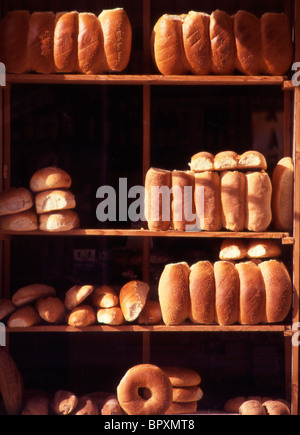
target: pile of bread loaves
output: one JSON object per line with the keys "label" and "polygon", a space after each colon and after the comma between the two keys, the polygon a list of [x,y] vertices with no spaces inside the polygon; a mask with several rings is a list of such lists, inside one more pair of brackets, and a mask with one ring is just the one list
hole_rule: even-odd
{"label": "pile of bread loaves", "polygon": [[216,10],[210,15],[204,13],[192,11],[187,14],[179,15],[164,15],[159,19],[154,28],[151,42],[154,61],[159,71],[165,75],[180,75],[190,73],[197,75],[215,74],[220,75],[232,75],[236,70],[243,74],[253,76],[261,74],[274,75],[284,75],[290,68],[293,58],[293,51],[292,34],[287,15],[283,13],[266,13],[260,18],[246,11],[241,10],[232,16],[222,10]]}
{"label": "pile of bread loaves", "polygon": [[4,231],[21,232],[25,232],[34,231],[39,229],[46,232],[64,232],[80,227],[79,217],[74,210],[76,203],[74,195],[69,190],[71,186],[72,182],[70,175],[65,171],[61,169],[53,167],[49,167],[37,171],[32,177],[30,181],[30,190],[26,188],[13,188],[3,192],[0,195],[0,229]]}
{"label": "pile of bread loaves", "polygon": [[31,14],[27,11],[21,10],[8,12],[0,24],[0,61],[4,63],[8,73],[20,73],[33,72],[46,74],[63,73],[100,74],[107,72],[121,72],[127,67],[131,56],[132,33],[131,24],[124,9],[120,8],[112,10],[105,10],[97,17],[94,13],[62,12],[56,13],[50,12],[35,12]]}
{"label": "pile of bread loaves", "polygon": [[151,167],[146,176],[145,185],[146,195],[145,214],[149,230],[156,231],[165,231],[172,229],[179,231],[219,231],[223,228],[228,231],[239,232],[246,230],[254,232],[263,232],[269,229],[271,222],[274,230],[280,231],[291,231],[293,226],[294,163],[292,159],[288,157],[279,161],[271,177],[267,174],[267,163],[265,157],[257,151],[249,151],[240,156],[236,152],[221,152],[215,156],[207,152],[201,152],[192,157],[189,171],[170,171]]}

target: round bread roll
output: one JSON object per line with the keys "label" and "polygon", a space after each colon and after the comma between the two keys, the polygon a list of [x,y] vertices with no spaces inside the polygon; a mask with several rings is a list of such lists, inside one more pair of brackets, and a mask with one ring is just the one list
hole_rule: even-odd
{"label": "round bread roll", "polygon": [[266,415],[278,416],[291,415],[290,409],[289,409],[288,405],[283,402],[284,401],[278,401],[270,400],[263,403],[263,408],[265,409]]}
{"label": "round bread roll", "polygon": [[53,324],[60,324],[64,322],[65,316],[65,307],[62,301],[57,298],[50,297],[45,299],[39,299],[36,303],[36,308],[41,318],[48,323]]}
{"label": "round bread roll", "polygon": [[38,214],[41,214],[59,210],[68,210],[76,208],[76,203],[74,195],[71,192],[63,190],[52,190],[50,191],[41,192],[36,195],[35,200],[36,210]]}
{"label": "round bread roll", "polygon": [[96,314],[94,308],[88,305],[81,305],[81,306],[74,308],[70,314],[68,316],[68,325],[74,327],[78,327],[78,328],[90,326],[95,324],[97,320]]}
{"label": "round bread roll", "polygon": [[101,24],[97,17],[91,13],[80,13],[79,16],[78,48],[78,64],[79,72],[83,74],[92,75],[102,74],[104,71],[104,39]]}
{"label": "round bread roll", "polygon": [[245,229],[246,212],[245,205],[245,199],[246,179],[244,174],[238,171],[226,171],[221,173],[221,210],[223,227],[229,231],[240,232]]}
{"label": "round bread roll", "polygon": [[189,286],[191,305],[190,320],[196,324],[202,324],[209,325],[214,323],[215,317],[215,288],[214,269],[212,264],[206,260],[202,262],[199,262],[191,267]]}
{"label": "round bread roll", "polygon": [[95,289],[92,296],[92,301],[93,305],[97,308],[101,308],[106,309],[117,307],[119,303],[119,298],[115,292],[112,288],[106,285],[104,285],[100,287]]}
{"label": "round bread roll", "polygon": [[240,323],[243,325],[257,325],[264,322],[265,318],[266,292],[262,274],[258,265],[251,261],[244,263],[240,263],[235,266],[239,274],[240,286]]}
{"label": "round bread roll", "polygon": [[34,231],[38,230],[38,220],[37,215],[33,210],[29,210],[24,212],[0,217],[0,229],[4,231],[19,232],[27,232]]}
{"label": "round bread roll", "polygon": [[195,204],[197,220],[197,226],[199,226],[199,230],[215,232],[221,230],[222,226],[220,184],[220,177],[218,173],[210,171],[199,173],[195,173]]}
{"label": "round bread roll", "polygon": [[22,412],[22,415],[33,416],[48,416],[49,412],[50,400],[47,394],[43,393],[36,393],[26,401],[25,407]]}
{"label": "round bread roll", "polygon": [[244,402],[241,406],[238,412],[242,415],[253,416],[267,415],[263,406],[259,401],[255,400],[251,400]]}
{"label": "round bread roll", "polygon": [[279,161],[274,170],[272,177],[273,192],[272,197],[272,204],[273,224],[275,229],[279,231],[292,231],[293,227],[293,215],[294,193],[294,163],[292,159],[288,157]]}
{"label": "round bread roll", "polygon": [[266,231],[272,222],[272,211],[271,207],[272,191],[272,184],[270,178],[267,173],[263,172],[246,173],[246,227],[249,231],[260,232]]}
{"label": "round bread roll", "polygon": [[56,13],[56,22],[54,36],[54,60],[56,73],[72,73],[76,72],[77,60],[78,26],[79,17],[77,11],[71,11],[73,12],[61,13]]}
{"label": "round bread roll", "polygon": [[0,193],[0,216],[10,215],[23,212],[29,210],[33,207],[33,200],[31,192],[25,188],[13,188]]}
{"label": "round bread roll", "polygon": [[237,169],[238,169],[238,164],[239,156],[236,152],[230,151],[224,151],[226,152],[221,152],[216,155],[214,161],[214,169],[218,171],[233,171]]}
{"label": "round bread roll", "polygon": [[155,301],[148,300],[144,308],[139,317],[138,322],[141,325],[157,325],[162,323],[162,314],[160,304],[159,302]]}
{"label": "round bread roll", "polygon": [[245,259],[247,256],[247,249],[248,247],[246,241],[242,239],[238,239],[234,240],[230,239],[227,239],[222,242],[220,253],[219,256],[220,260],[227,261],[233,261]]}
{"label": "round bread roll", "polygon": [[234,414],[238,414],[241,406],[247,401],[246,397],[245,397],[241,396],[243,397],[239,397],[227,400],[224,406],[224,411],[227,413]]}
{"label": "round bread roll", "polygon": [[241,170],[245,169],[250,170],[267,170],[267,163],[266,159],[263,154],[257,151],[252,150],[246,152],[239,157],[238,166],[239,169]]}
{"label": "round bread roll", "polygon": [[21,308],[20,308],[12,314],[9,318],[7,322],[7,326],[10,328],[27,328],[38,325],[41,323],[41,319],[36,310],[31,306],[26,306]]}
{"label": "round bread roll", "polygon": [[54,43],[55,15],[53,12],[35,12],[31,14],[29,25],[29,29],[27,42],[28,46],[28,56],[29,66],[32,71],[45,74],[51,74],[55,72],[54,63],[54,57],[53,53]]}
{"label": "round bread roll", "polygon": [[4,320],[5,318],[9,316],[14,312],[15,312],[17,308],[15,306],[11,300],[9,299],[0,299],[0,321]]}
{"label": "round bread roll", "polygon": [[34,193],[42,192],[47,190],[62,189],[68,189],[72,186],[72,181],[70,175],[65,171],[59,168],[53,167],[48,167],[37,171],[34,173],[30,181],[30,188]]}
{"label": "round bread roll", "polygon": [[189,164],[191,171],[196,172],[201,172],[210,171],[214,170],[214,164],[215,156],[212,154],[208,152],[202,152],[195,154],[191,159],[191,163],[189,163]]}
{"label": "round bread roll", "polygon": [[16,291],[12,298],[13,304],[17,307],[21,307],[32,303],[42,298],[55,297],[56,295],[56,290],[52,287],[47,285],[41,284],[33,284],[28,286],[23,287]]}
{"label": "round bread roll", "polygon": [[91,396],[81,396],[83,397],[79,397],[78,405],[72,413],[71,415],[84,416],[95,416],[99,415],[98,409],[97,406]]}
{"label": "round bread roll", "polygon": [[119,326],[125,324],[125,319],[122,311],[120,307],[115,307],[113,308],[103,309],[99,309],[97,312],[97,317],[98,323],[103,324],[114,326]]}
{"label": "round bread roll", "polygon": [[266,323],[279,323],[284,321],[288,315],[292,305],[293,291],[293,286],[291,278],[287,269],[284,264],[276,260],[271,260],[260,264],[259,266],[263,276],[266,292]]}
{"label": "round bread roll", "polygon": [[111,396],[113,397],[108,398],[107,402],[104,405],[101,411],[101,415],[105,416],[114,415],[120,416],[125,414],[120,405],[117,397],[115,396]]}
{"label": "round bread roll", "polygon": [[[159,368],[155,366],[146,364],[134,367],[128,371],[120,383],[117,389],[118,400],[122,409],[129,415],[162,415],[168,410],[172,402],[173,391],[172,386],[166,374]],[[141,389],[150,390],[151,396],[147,401],[138,394]]]}
{"label": "round bread roll", "polygon": [[200,401],[203,397],[203,391],[198,387],[188,387],[184,388],[173,388],[173,402],[176,403],[187,403],[196,402]]}
{"label": "round bread roll", "polygon": [[80,227],[80,222],[77,213],[72,210],[64,210],[59,212],[59,211],[47,213],[40,215],[40,221],[39,228],[41,231],[48,232],[56,233],[63,232],[67,232]]}
{"label": "round bread roll", "polygon": [[146,195],[145,198],[145,214],[148,225],[149,231],[165,231],[169,230],[171,222],[171,198],[170,191],[172,184],[172,180],[171,171],[167,171],[155,168],[150,168],[146,175],[145,184]]}
{"label": "round bread roll", "polygon": [[52,408],[53,412],[57,415],[70,415],[76,408],[78,404],[78,397],[71,392],[60,390],[55,393],[54,398],[52,404]]}
{"label": "round bread roll", "polygon": [[239,321],[239,295],[240,289],[239,276],[237,270],[233,264],[229,262],[215,262],[214,268],[216,291],[216,322],[222,326],[233,325]]}
{"label": "round bread roll", "polygon": [[281,256],[282,255],[282,251],[280,246],[279,245],[276,241],[268,240],[251,240],[248,245],[247,256],[254,259],[256,258],[260,259],[269,258],[276,258]]}
{"label": "round bread roll", "polygon": [[143,282],[139,281],[131,281],[124,286],[121,290],[119,296],[120,304],[124,317],[127,322],[133,322],[138,318],[145,306],[150,289],[149,285]]}
{"label": "round bread roll", "polygon": [[66,292],[64,303],[65,307],[69,312],[75,308],[81,304],[88,296],[92,294],[94,290],[94,286],[89,285],[85,285],[83,286],[74,286]]}
{"label": "round bread roll", "polygon": [[191,369],[182,368],[176,367],[162,367],[162,369],[166,374],[170,380],[171,384],[174,388],[181,388],[196,387],[201,384],[201,378],[199,374],[195,370]]}
{"label": "round bread roll", "polygon": [[195,414],[197,411],[198,403],[196,402],[193,402],[189,403],[172,403],[170,407],[166,412],[165,415],[186,415]]}
{"label": "round bread roll", "polygon": [[230,75],[234,73],[236,62],[236,50],[233,26],[233,20],[231,16],[223,11],[217,10],[211,14],[210,21],[211,58],[212,60],[212,73],[220,75]]}
{"label": "round bread roll", "polygon": [[108,72],[121,72],[126,69],[130,61],[132,40],[132,30],[130,21],[127,14],[123,8],[119,8],[111,10],[103,10],[99,17],[102,27],[104,39],[104,52],[105,56],[104,63],[104,70]]}
{"label": "round bread roll", "polygon": [[163,320],[166,325],[179,325],[185,322],[185,320],[189,317],[190,311],[189,281],[190,269],[187,263],[180,263],[176,264],[171,264],[166,266],[160,278],[158,292],[159,296],[159,300],[161,307]]}

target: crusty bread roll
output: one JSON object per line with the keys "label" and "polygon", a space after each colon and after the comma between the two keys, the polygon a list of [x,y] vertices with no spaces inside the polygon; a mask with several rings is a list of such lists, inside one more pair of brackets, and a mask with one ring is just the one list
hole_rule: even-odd
{"label": "crusty bread roll", "polygon": [[69,415],[74,411],[78,404],[78,399],[76,395],[71,392],[66,391],[62,390],[60,390],[55,393],[52,403],[52,408],[53,412],[57,415]]}
{"label": "crusty bread roll", "polygon": [[30,304],[42,298],[52,297],[56,297],[56,290],[52,287],[47,285],[41,284],[34,284],[23,287],[16,291],[12,297],[13,304],[17,307],[21,307],[25,305]]}
{"label": "crusty bread roll", "polygon": [[247,173],[246,176],[246,227],[249,231],[260,232],[266,231],[272,222],[272,211],[271,207],[272,193],[272,184],[269,175],[264,172],[255,172],[251,173]]}
{"label": "crusty bread roll", "polygon": [[133,322],[138,318],[145,306],[150,289],[149,285],[143,282],[139,281],[131,281],[121,288],[119,297],[120,303],[121,308],[126,321],[129,322]]}
{"label": "crusty bread roll", "polygon": [[236,62],[236,50],[233,26],[233,20],[231,16],[224,11],[216,10],[211,14],[210,23],[211,56],[212,64],[212,73],[220,75],[229,75],[234,73]]}
{"label": "crusty bread roll", "polygon": [[84,396],[79,397],[78,404],[74,411],[70,414],[72,415],[83,416],[95,416],[99,415],[98,409],[96,404],[91,395],[86,395]]}
{"label": "crusty bread roll", "polygon": [[112,397],[108,398],[101,411],[101,415],[106,416],[110,415],[111,416],[116,415],[120,416],[121,415],[125,415],[125,414],[120,405],[117,397],[115,396],[110,396]]}
{"label": "crusty bread roll", "polygon": [[30,188],[33,192],[37,193],[38,192],[42,192],[47,190],[62,189],[68,189],[72,186],[72,181],[70,175],[66,171],[59,168],[53,167],[49,167],[41,169],[35,172],[31,178],[30,183]]}
{"label": "crusty bread roll", "polygon": [[220,183],[220,178],[219,173],[208,171],[207,172],[197,173],[195,175],[195,204],[197,220],[197,225],[201,231],[220,231],[222,227],[221,208]]}
{"label": "crusty bread roll", "polygon": [[293,289],[292,281],[288,271],[284,264],[276,260],[271,260],[260,264],[259,266],[263,276],[266,292],[266,323],[279,323],[284,321],[288,315],[292,305]]}
{"label": "crusty bread roll", "polygon": [[197,411],[198,403],[196,402],[193,402],[189,403],[172,403],[170,407],[166,412],[165,415],[186,415],[195,414]]}
{"label": "crusty bread roll", "polygon": [[94,290],[94,286],[89,285],[79,286],[76,285],[69,289],[66,294],[65,297],[64,303],[65,307],[68,311],[72,310],[83,302],[88,296],[92,294]]}
{"label": "crusty bread roll", "polygon": [[100,21],[93,13],[80,13],[79,16],[78,48],[78,69],[80,73],[90,75],[102,74],[104,71],[104,41],[102,27]]}
{"label": "crusty bread roll", "polygon": [[0,229],[4,231],[25,232],[34,231],[38,229],[38,220],[37,215],[33,210],[29,210],[24,212],[0,217]]}
{"label": "crusty bread roll", "polygon": [[265,156],[261,153],[257,151],[252,150],[244,153],[239,157],[238,166],[240,170],[246,169],[247,170],[267,170],[267,162]]}
{"label": "crusty bread roll", "polygon": [[273,191],[272,198],[272,202],[273,224],[275,229],[279,231],[292,231],[293,227],[293,214],[294,192],[294,163],[291,157],[286,157],[279,161],[273,172],[272,179]]}
{"label": "crusty bread roll", "polygon": [[271,240],[250,240],[248,245],[247,256],[249,258],[254,258],[252,259],[259,258],[257,259],[272,258],[276,258],[281,256],[282,252],[281,248],[278,243],[278,242]]}
{"label": "crusty bread roll", "polygon": [[194,173],[190,171],[172,171],[172,226],[174,230],[179,231],[185,231],[189,229],[194,227],[196,223],[195,211],[194,198],[195,182]]}
{"label": "crusty bread roll", "polygon": [[41,319],[34,307],[28,305],[24,307],[20,308],[10,315],[10,316],[7,322],[7,326],[10,328],[27,328],[38,325],[41,323]]}
{"label": "crusty bread roll", "polygon": [[31,192],[25,188],[13,188],[6,191],[0,193],[0,216],[9,215],[23,212],[29,210],[33,207],[33,200]]}
{"label": "crusty bread roll", "polygon": [[195,264],[191,268],[189,286],[191,304],[190,319],[194,324],[204,324],[209,325],[214,323],[215,317],[215,290],[214,269],[212,264],[207,261],[202,261]]}
{"label": "crusty bread roll", "polygon": [[14,312],[15,312],[17,308],[15,306],[11,300],[9,299],[0,299],[0,321],[4,320],[5,318],[9,316]]}
{"label": "crusty bread roll", "polygon": [[209,37],[210,16],[207,14],[199,12],[191,11],[186,17],[183,24],[183,40],[186,58],[192,73],[198,75],[206,75],[210,74],[211,70],[210,35]]}
{"label": "crusty bread roll", "polygon": [[41,192],[36,195],[35,200],[36,210],[38,214],[41,214],[59,210],[67,210],[76,208],[76,203],[74,195],[70,191],[66,190],[51,190],[49,191]]}
{"label": "crusty bread roll", "polygon": [[122,310],[118,307],[113,307],[115,308],[99,309],[97,312],[97,319],[98,323],[108,325],[115,326],[119,326],[125,324],[125,319]]}
{"label": "crusty bread roll", "polygon": [[173,388],[173,403],[187,403],[196,402],[200,401],[203,397],[203,391],[197,386],[195,387],[175,388]]}
{"label": "crusty bread roll", "polygon": [[169,367],[165,366],[167,367],[162,367],[162,369],[166,374],[170,380],[172,386],[176,388],[183,388],[199,386],[202,380],[198,372],[192,369],[185,368],[179,367]]}
{"label": "crusty bread roll", "polygon": [[242,404],[239,410],[239,413],[242,415],[253,416],[267,415],[263,406],[259,401],[255,400],[248,400]]}
{"label": "crusty bread roll", "polygon": [[239,274],[240,288],[240,297],[239,320],[242,325],[257,325],[264,322],[265,318],[266,294],[265,285],[261,271],[258,265],[250,261],[251,262],[240,263],[235,266]]}
{"label": "crusty bread roll", "polygon": [[246,397],[240,396],[242,397],[237,397],[226,401],[224,407],[224,411],[227,413],[234,414],[238,414],[239,412],[240,407],[247,401]]}
{"label": "crusty bread roll", "polygon": [[289,69],[293,60],[293,51],[292,34],[287,15],[283,13],[267,13],[261,16],[262,51],[262,58],[263,72],[272,75],[284,75]]}
{"label": "crusty bread roll", "polygon": [[93,305],[97,308],[101,308],[106,309],[117,307],[119,303],[119,298],[112,287],[105,285],[102,286],[97,288],[96,288],[92,295],[92,301]]}
{"label": "crusty bread roll", "polygon": [[239,298],[240,286],[238,273],[234,265],[229,262],[221,261],[215,263],[214,268],[216,291],[216,300],[215,304],[216,312],[216,322],[222,326],[233,325],[239,321]]}
{"label": "crusty bread roll", "polygon": [[48,323],[53,324],[62,324],[65,319],[65,308],[63,302],[58,298],[48,297],[50,298],[41,299],[37,300],[36,305],[36,309],[39,315],[42,319]]}
{"label": "crusty bread roll", "polygon": [[171,220],[171,198],[170,191],[172,183],[170,171],[154,168],[150,168],[146,175],[145,186],[146,193],[145,202],[145,216],[148,223],[149,230],[154,231],[166,231],[170,228]]}
{"label": "crusty bread roll", "polygon": [[244,231],[245,227],[246,214],[245,203],[245,197],[246,181],[245,174],[237,171],[228,171],[221,173],[221,210],[223,227],[228,230],[236,232]]}
{"label": "crusty bread roll", "polygon": [[79,228],[80,224],[79,218],[76,212],[72,210],[64,210],[59,212],[59,211],[41,214],[39,220],[40,221],[39,228],[41,231],[50,232],[66,232],[75,229]]}
{"label": "crusty bread roll", "polygon": [[144,308],[139,317],[138,322],[141,325],[157,325],[161,323],[162,321],[162,314],[161,310],[160,303],[156,301],[148,300]]}
{"label": "crusty bread roll", "polygon": [[7,73],[17,73],[22,74],[28,72],[29,70],[27,47],[27,40],[29,29],[30,12],[23,10],[15,10],[7,13],[0,23],[0,61],[5,65]]}
{"label": "crusty bread roll", "polygon": [[94,308],[89,305],[82,305],[75,308],[69,313],[68,318],[68,325],[74,327],[85,327],[90,326],[95,324],[97,320],[96,314]]}
{"label": "crusty bread roll", "polygon": [[54,34],[54,60],[56,73],[72,73],[76,72],[77,62],[78,28],[79,23],[78,12],[73,10],[72,12],[60,13],[56,14],[56,22]]}
{"label": "crusty bread roll", "polygon": [[189,281],[190,269],[187,263],[180,263],[176,264],[170,264],[166,266],[160,278],[158,291],[159,295],[159,299],[161,307],[163,320],[166,325],[181,325],[189,317],[190,311]]}
{"label": "crusty bread roll", "polygon": [[191,171],[196,172],[210,171],[214,170],[214,163],[215,157],[212,153],[202,151],[192,156],[191,161],[189,164]]}
{"label": "crusty bread roll", "polygon": [[270,400],[263,403],[263,407],[267,415],[277,416],[281,416],[285,415],[286,416],[291,415],[290,409],[289,406],[282,401],[278,400]]}
{"label": "crusty bread roll", "polygon": [[242,239],[238,239],[234,240],[230,239],[225,239],[222,243],[220,252],[219,256],[220,260],[229,261],[235,261],[245,259],[247,256],[247,250],[248,246],[246,241]]}
{"label": "crusty bread roll", "polygon": [[51,74],[55,72],[54,63],[54,57],[53,53],[54,43],[55,15],[53,12],[35,12],[31,14],[29,24],[28,41],[27,39],[28,47],[28,54],[29,66],[32,71],[45,74]]}
{"label": "crusty bread roll", "polygon": [[214,163],[214,169],[218,171],[230,171],[238,169],[238,164],[239,156],[236,152],[232,151],[224,151],[219,153],[215,156]]}
{"label": "crusty bread roll", "polygon": [[165,14],[159,19],[154,28],[152,38],[154,46],[153,48],[156,65],[159,71],[164,75],[179,75],[187,73],[189,68],[184,49],[182,31],[182,27],[184,20],[182,17],[175,15],[169,15]]}
{"label": "crusty bread roll", "polygon": [[99,17],[102,26],[104,41],[104,70],[108,72],[121,72],[126,69],[130,61],[132,40],[132,30],[130,21],[127,14],[123,8],[118,8],[111,10],[103,10]]}
{"label": "crusty bread roll", "polygon": [[261,74],[262,58],[261,22],[259,18],[249,12],[240,9],[233,17],[234,23],[234,31],[237,53],[237,61],[236,66],[237,70],[246,75],[253,76]]}

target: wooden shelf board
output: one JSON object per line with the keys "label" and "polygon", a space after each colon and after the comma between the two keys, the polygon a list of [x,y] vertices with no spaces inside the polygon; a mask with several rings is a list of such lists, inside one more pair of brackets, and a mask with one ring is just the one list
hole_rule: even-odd
{"label": "wooden shelf board", "polygon": [[42,75],[34,74],[7,74],[7,83],[12,84],[82,84],[93,85],[97,84],[110,85],[206,85],[212,85],[216,86],[225,85],[229,86],[244,85],[278,85],[284,88],[290,89],[290,82],[286,80],[284,76],[244,76],[240,75],[228,76],[192,76],[187,75],[177,76],[147,75],[100,75],[62,74]]}

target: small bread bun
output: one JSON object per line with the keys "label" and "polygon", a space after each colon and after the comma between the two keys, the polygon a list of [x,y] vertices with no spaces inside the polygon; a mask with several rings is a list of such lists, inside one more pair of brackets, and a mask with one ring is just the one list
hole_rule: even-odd
{"label": "small bread bun", "polygon": [[238,168],[241,170],[267,170],[267,163],[266,159],[263,154],[257,151],[251,150],[253,151],[248,151],[241,155],[238,162]]}
{"label": "small bread bun", "polygon": [[191,163],[189,164],[191,171],[196,172],[210,171],[214,170],[214,159],[215,159],[214,155],[208,152],[201,152],[194,155],[191,159]]}
{"label": "small bread bun", "polygon": [[250,241],[249,241],[247,253],[248,258],[255,259],[276,258],[281,256],[282,255],[282,251],[280,246],[279,245],[276,241],[268,240],[252,240]]}
{"label": "small bread bun", "polygon": [[56,23],[54,35],[54,59],[56,72],[61,73],[73,73],[76,71],[77,61],[78,28],[78,11],[71,11],[73,12],[61,13],[56,13]]}
{"label": "small bread bun", "polygon": [[25,188],[13,188],[6,191],[0,193],[0,216],[10,215],[23,212],[29,210],[33,207],[33,200],[31,192]]}
{"label": "small bread bun", "polygon": [[187,387],[183,388],[173,388],[173,402],[176,403],[187,403],[196,402],[200,401],[203,397],[203,391],[198,387]]}
{"label": "small bread bun", "polygon": [[125,414],[120,405],[117,397],[115,396],[111,396],[111,397],[107,399],[107,401],[103,406],[102,410],[101,411],[101,415],[106,416],[110,415],[114,416],[115,415],[119,416],[121,415],[125,415]]}
{"label": "small bread bun", "polygon": [[42,298],[52,297],[56,297],[56,290],[52,287],[47,285],[41,284],[35,284],[23,287],[16,291],[12,298],[13,304],[17,307],[21,307],[25,305],[30,304]]}
{"label": "small bread bun", "polygon": [[215,157],[214,162],[214,169],[218,171],[233,171],[238,169],[238,166],[239,156],[236,152],[230,151],[219,152]]}
{"label": "small bread bun", "polygon": [[265,409],[266,415],[279,416],[287,415],[285,416],[287,416],[291,414],[289,406],[282,401],[275,400],[270,400],[263,403],[263,408]]}
{"label": "small bread bun", "polygon": [[27,39],[28,47],[28,52],[29,66],[32,71],[45,74],[51,74],[55,72],[53,51],[54,45],[55,14],[52,12],[35,12],[31,14],[29,24],[28,41]]}
{"label": "small bread bun", "polygon": [[119,298],[115,292],[112,288],[106,285],[103,285],[103,286],[96,288],[92,296],[92,301],[93,305],[97,308],[101,308],[106,309],[117,307],[119,303]]}
{"label": "small bread bun", "polygon": [[119,298],[122,311],[126,321],[129,322],[133,322],[138,318],[145,306],[150,289],[149,285],[143,282],[139,281],[132,281],[123,286],[120,292]]}
{"label": "small bread bun", "polygon": [[222,243],[220,252],[219,256],[220,260],[227,261],[234,261],[246,259],[247,255],[248,246],[246,241],[242,239],[234,239],[236,240],[229,239],[225,239]]}
{"label": "small bread bun", "polygon": [[90,326],[95,324],[97,320],[96,314],[94,308],[88,305],[81,305],[81,306],[74,308],[70,314],[68,316],[68,325],[74,327],[85,327]]}
{"label": "small bread bun", "polygon": [[108,325],[115,326],[119,326],[125,324],[125,319],[122,311],[120,307],[115,307],[113,308],[103,309],[99,309],[97,312],[97,317],[98,323]]}
{"label": "small bread bun", "polygon": [[70,175],[65,171],[59,168],[53,167],[48,167],[37,171],[34,173],[30,181],[30,188],[33,192],[37,193],[38,192],[42,192],[47,190],[62,189],[68,189],[72,186],[72,181]]}
{"label": "small bread bun", "polygon": [[36,303],[36,308],[41,318],[48,323],[53,324],[60,324],[64,322],[65,316],[65,308],[63,302],[59,299],[50,297],[45,299],[39,299]]}
{"label": "small bread bun", "polygon": [[157,325],[161,323],[162,323],[162,314],[160,304],[159,302],[155,301],[148,300],[144,308],[139,317],[138,322],[141,325]]}
{"label": "small bread bun", "polygon": [[198,372],[192,369],[183,368],[175,367],[162,367],[162,369],[166,374],[170,380],[172,386],[176,388],[180,388],[195,387],[201,385],[201,378]]}
{"label": "small bread bun", "polygon": [[10,299],[0,299],[0,321],[4,320],[5,318],[9,316],[14,312],[15,312],[17,308],[15,306]]}
{"label": "small bread bun", "polygon": [[60,390],[55,393],[52,405],[53,412],[57,415],[69,415],[74,411],[78,404],[78,400],[77,396],[70,392],[62,390]]}
{"label": "small bread bun", "polygon": [[267,415],[263,406],[259,401],[255,400],[248,400],[242,404],[239,410],[239,413],[242,415],[252,416],[263,415]]}
{"label": "small bread bun", "polygon": [[76,203],[74,195],[70,192],[66,190],[51,190],[49,191],[41,192],[37,194],[35,198],[36,210],[38,214],[48,213],[49,212],[61,210],[68,210],[76,208]]}
{"label": "small bread bun", "polygon": [[24,212],[0,217],[0,229],[4,231],[21,232],[27,232],[34,231],[38,230],[38,220],[37,215],[33,210],[29,210]]}
{"label": "small bread bun", "polygon": [[47,213],[40,215],[40,221],[39,230],[47,232],[66,232],[75,229],[79,228],[80,224],[79,218],[77,213],[72,210],[64,210],[60,212],[59,211]]}
{"label": "small bread bun", "polygon": [[41,319],[36,310],[31,306],[26,306],[19,309],[12,314],[9,318],[7,322],[7,326],[10,328],[27,328],[38,325],[41,323]]}
{"label": "small bread bun", "polygon": [[88,285],[84,285],[86,286],[74,286],[66,292],[64,303],[65,307],[68,311],[74,310],[73,309],[82,303],[88,296],[92,294],[94,290],[94,286]]}

